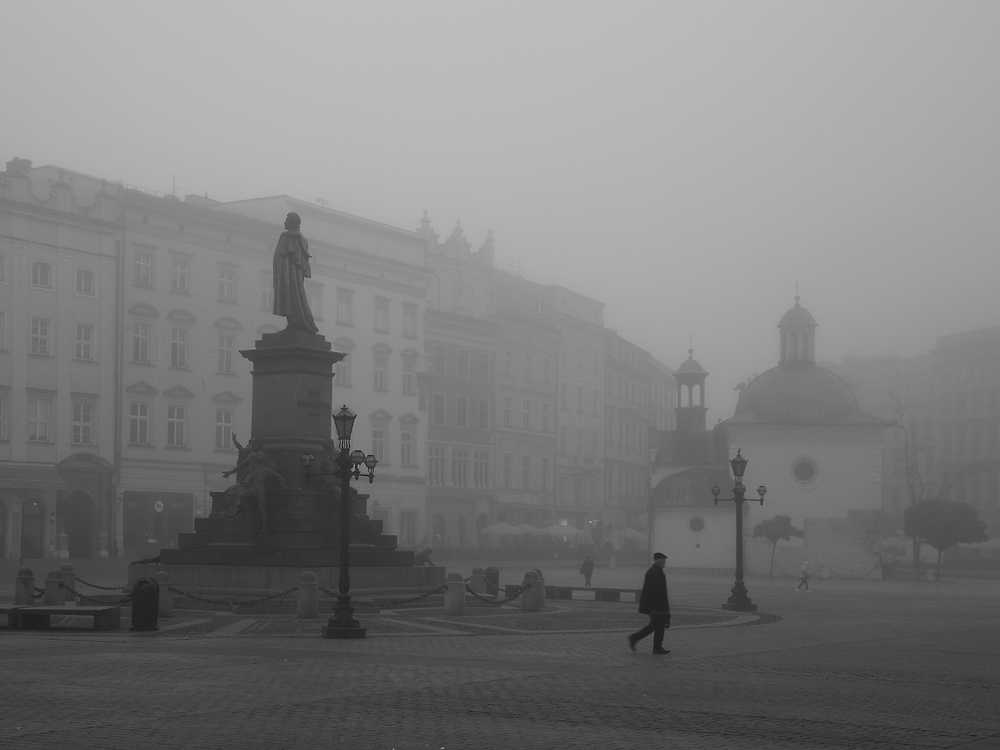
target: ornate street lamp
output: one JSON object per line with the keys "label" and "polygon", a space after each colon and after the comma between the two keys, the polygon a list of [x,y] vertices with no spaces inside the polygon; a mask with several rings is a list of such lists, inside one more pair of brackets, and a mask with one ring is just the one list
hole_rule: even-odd
{"label": "ornate street lamp", "polygon": [[[734,501],[736,506],[736,568],[735,573],[736,579],[729,598],[721,608],[736,611],[756,611],[757,607],[750,599],[743,580],[743,536],[742,529],[743,503],[748,501],[744,497],[746,489],[743,483],[743,478],[747,462],[738,449],[737,456],[730,461],[735,479],[735,484],[733,490],[733,498],[721,498],[724,501]],[[757,490],[759,501],[762,506],[767,489],[762,484]],[[720,489],[716,484],[711,490],[716,505],[720,502]]]}
{"label": "ornate street lamp", "polygon": [[[378,462],[375,456],[359,450],[350,451],[352,430],[356,415],[345,406],[333,418],[339,440],[340,450],[336,463],[341,481],[340,558],[338,595],[334,613],[323,630],[323,638],[365,638],[367,632],[353,615],[350,592],[349,561],[351,504],[350,499],[350,478],[358,479],[362,476],[361,465],[366,466],[369,483],[373,483],[375,466]],[[315,459],[311,454],[304,454],[300,460],[306,471],[308,482]]]}

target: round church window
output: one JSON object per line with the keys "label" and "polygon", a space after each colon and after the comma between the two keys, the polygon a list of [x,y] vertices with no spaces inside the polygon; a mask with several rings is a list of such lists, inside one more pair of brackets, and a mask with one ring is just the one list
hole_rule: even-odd
{"label": "round church window", "polygon": [[700,532],[704,529],[705,525],[703,518],[697,516],[690,518],[688,526],[691,531],[696,533]]}
{"label": "round church window", "polygon": [[795,479],[802,483],[808,483],[814,480],[817,472],[817,468],[815,463],[808,459],[801,459],[796,461],[792,469]]}

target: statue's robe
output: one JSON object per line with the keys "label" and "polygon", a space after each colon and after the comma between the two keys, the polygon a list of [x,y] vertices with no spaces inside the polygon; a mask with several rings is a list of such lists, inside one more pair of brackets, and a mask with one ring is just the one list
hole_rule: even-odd
{"label": "statue's robe", "polygon": [[273,260],[274,314],[286,317],[289,328],[310,333],[319,333],[309,306],[303,279],[311,277],[310,258],[307,241],[299,230],[286,230],[281,235],[275,250]]}

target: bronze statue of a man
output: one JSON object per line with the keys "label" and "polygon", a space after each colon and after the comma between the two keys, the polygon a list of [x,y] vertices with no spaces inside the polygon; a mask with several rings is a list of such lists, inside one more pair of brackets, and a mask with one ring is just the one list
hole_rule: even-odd
{"label": "bronze statue of a man", "polygon": [[319,333],[309,306],[303,279],[311,277],[310,256],[308,250],[308,242],[300,232],[301,220],[297,213],[289,212],[284,223],[285,230],[280,237],[273,256],[273,287],[274,291],[273,314],[286,317],[287,323],[286,330],[293,330],[311,333]]}

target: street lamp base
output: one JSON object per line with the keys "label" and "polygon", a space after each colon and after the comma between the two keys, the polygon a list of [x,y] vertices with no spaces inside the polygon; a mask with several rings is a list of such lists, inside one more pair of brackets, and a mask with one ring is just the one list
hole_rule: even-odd
{"label": "street lamp base", "polygon": [[757,605],[749,602],[743,603],[732,603],[728,602],[721,605],[723,609],[731,611],[748,612],[753,612],[757,611]]}
{"label": "street lamp base", "polygon": [[362,639],[366,638],[366,629],[361,627],[339,627],[331,621],[330,623],[322,628],[322,637],[325,639]]}

